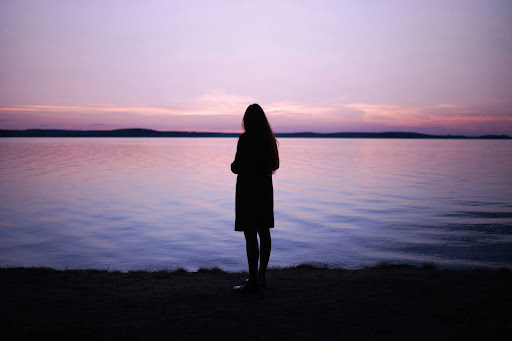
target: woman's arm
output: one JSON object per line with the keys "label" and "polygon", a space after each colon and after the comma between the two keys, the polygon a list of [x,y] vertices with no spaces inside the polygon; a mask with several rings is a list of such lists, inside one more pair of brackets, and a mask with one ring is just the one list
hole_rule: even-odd
{"label": "woman's arm", "polygon": [[279,169],[280,164],[279,155],[278,149],[276,147],[277,158],[277,162],[275,170]]}
{"label": "woman's arm", "polygon": [[231,171],[236,174],[239,174],[241,170],[242,166],[241,165],[243,161],[242,160],[242,159],[244,155],[244,141],[243,134],[242,134],[239,139],[237,145],[237,151],[235,157],[235,159],[231,165]]}

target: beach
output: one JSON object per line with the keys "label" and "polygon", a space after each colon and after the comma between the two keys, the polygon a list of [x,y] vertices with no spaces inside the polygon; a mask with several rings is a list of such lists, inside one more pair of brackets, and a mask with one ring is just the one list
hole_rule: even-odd
{"label": "beach", "polygon": [[135,340],[176,339],[269,340],[280,339],[303,340],[370,340],[374,339],[429,340],[479,339],[492,340],[506,339],[512,331],[512,320],[510,312],[512,307],[512,272],[508,270],[476,270],[468,271],[440,270],[432,266],[417,267],[383,264],[377,267],[354,270],[320,268],[308,265],[289,268],[270,269],[267,276],[268,288],[249,294],[235,294],[231,288],[247,277],[247,273],[225,272],[219,269],[201,269],[195,273],[183,270],[163,271],[54,270],[49,268],[0,268],[0,291],[2,306],[1,328],[7,339],[34,339],[46,336],[61,339],[128,339]]}

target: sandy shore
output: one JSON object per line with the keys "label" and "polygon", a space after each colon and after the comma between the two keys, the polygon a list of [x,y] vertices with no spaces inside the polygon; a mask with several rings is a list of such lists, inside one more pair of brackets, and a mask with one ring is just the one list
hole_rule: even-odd
{"label": "sandy shore", "polygon": [[300,266],[295,268],[273,269],[268,272],[268,288],[254,294],[240,295],[232,292],[231,287],[247,277],[246,273],[229,273],[218,270],[208,270],[190,273],[184,271],[136,272],[125,273],[91,270],[75,270],[59,271],[41,268],[14,268],[0,269],[1,324],[3,339],[38,339],[42,336],[64,339],[171,339],[268,340],[283,339],[306,340],[370,340],[374,339],[409,340],[508,339],[512,332],[512,272],[507,270],[493,271],[453,271],[394,266],[360,270],[335,270]]}

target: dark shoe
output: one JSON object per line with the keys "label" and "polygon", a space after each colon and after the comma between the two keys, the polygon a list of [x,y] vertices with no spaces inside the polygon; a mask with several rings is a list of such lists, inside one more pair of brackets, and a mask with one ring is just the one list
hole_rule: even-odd
{"label": "dark shoe", "polygon": [[244,293],[255,292],[259,290],[258,284],[254,282],[250,282],[247,278],[242,284],[237,286],[233,287],[234,292]]}
{"label": "dark shoe", "polygon": [[266,289],[267,287],[266,283],[266,279],[258,279],[258,282],[257,283],[259,287]]}

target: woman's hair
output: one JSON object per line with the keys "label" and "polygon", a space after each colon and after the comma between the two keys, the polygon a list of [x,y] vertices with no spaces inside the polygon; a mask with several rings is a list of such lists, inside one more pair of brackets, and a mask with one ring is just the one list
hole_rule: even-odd
{"label": "woman's hair", "polygon": [[262,140],[265,150],[265,169],[272,175],[279,166],[279,160],[277,142],[271,127],[263,110],[259,104],[251,104],[246,110],[242,122],[242,126],[249,135],[255,136]]}

